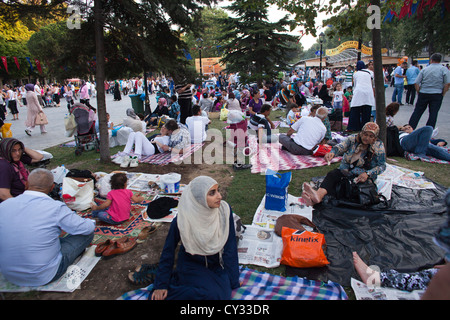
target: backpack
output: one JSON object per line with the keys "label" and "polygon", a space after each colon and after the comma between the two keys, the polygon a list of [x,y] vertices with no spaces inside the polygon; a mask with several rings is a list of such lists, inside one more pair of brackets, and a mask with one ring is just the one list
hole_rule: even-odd
{"label": "backpack", "polygon": [[397,127],[395,126],[390,126],[386,128],[386,156],[398,156],[403,157],[405,152],[403,148],[401,147],[399,139],[399,131]]}

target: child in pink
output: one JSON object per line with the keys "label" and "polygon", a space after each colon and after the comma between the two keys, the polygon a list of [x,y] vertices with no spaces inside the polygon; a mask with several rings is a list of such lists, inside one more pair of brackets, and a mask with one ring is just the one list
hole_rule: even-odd
{"label": "child in pink", "polygon": [[127,176],[123,173],[116,173],[110,178],[111,190],[107,195],[107,200],[102,204],[98,206],[93,203],[91,207],[93,211],[92,215],[101,221],[115,225],[120,224],[129,219],[131,211],[131,202],[139,203],[145,200],[142,196],[135,196],[131,190],[127,189]]}

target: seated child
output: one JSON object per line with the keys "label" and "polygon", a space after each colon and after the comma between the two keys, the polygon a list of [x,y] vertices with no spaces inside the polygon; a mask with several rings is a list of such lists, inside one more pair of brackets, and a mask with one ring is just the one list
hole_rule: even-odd
{"label": "seated child", "polygon": [[394,116],[398,113],[400,104],[396,102],[393,102],[386,106],[386,127],[394,126]]}
{"label": "seated child", "polygon": [[293,105],[289,112],[288,111],[287,120],[287,124],[290,126],[294,124],[295,122],[301,118],[301,113],[300,109],[297,105]]}
{"label": "seated child", "polygon": [[107,199],[102,205],[91,204],[92,214],[95,217],[104,222],[115,225],[122,223],[130,218],[131,206],[131,202],[139,203],[145,200],[142,196],[135,196],[131,190],[127,189],[127,177],[125,173],[116,173],[110,178],[111,190],[107,195]]}

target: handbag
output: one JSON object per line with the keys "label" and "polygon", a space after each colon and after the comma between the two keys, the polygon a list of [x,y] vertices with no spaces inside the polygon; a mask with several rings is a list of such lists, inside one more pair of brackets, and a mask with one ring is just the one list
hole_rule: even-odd
{"label": "handbag", "polygon": [[44,112],[40,112],[36,117],[35,124],[38,125],[44,125],[48,124],[48,120],[47,117]]}
{"label": "handbag", "polygon": [[355,183],[351,177],[342,177],[336,188],[336,197],[338,201],[338,205],[367,208],[377,204],[384,203],[387,207],[387,199],[383,195],[379,193],[376,185],[372,178],[369,178],[364,182]]}

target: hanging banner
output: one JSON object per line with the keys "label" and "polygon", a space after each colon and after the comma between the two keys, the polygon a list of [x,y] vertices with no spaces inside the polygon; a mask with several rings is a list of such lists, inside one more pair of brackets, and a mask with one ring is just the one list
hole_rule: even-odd
{"label": "hanging banner", "polygon": [[17,57],[14,57],[14,60],[16,65],[18,69],[19,71],[20,69],[20,67]]}
{"label": "hanging banner", "polygon": [[1,58],[4,66],[7,73],[9,73],[8,71],[7,64],[7,60],[6,56],[2,56]]}
{"label": "hanging banner", "polygon": [[33,66],[29,57],[26,57],[26,60],[29,62],[31,71],[33,71]]}
{"label": "hanging banner", "polygon": [[41,72],[42,74],[42,69],[40,65],[40,63],[38,59],[35,59],[36,66],[40,74]]}
{"label": "hanging banner", "polygon": [[[345,50],[350,49],[358,49],[358,41],[346,41],[341,44],[337,47],[333,49],[327,49],[325,52],[326,56],[333,56],[341,53]],[[361,46],[361,52],[366,55],[372,55],[372,48],[368,47],[363,44]],[[387,52],[387,50],[388,49],[384,48],[381,50],[382,54],[388,53]]]}

